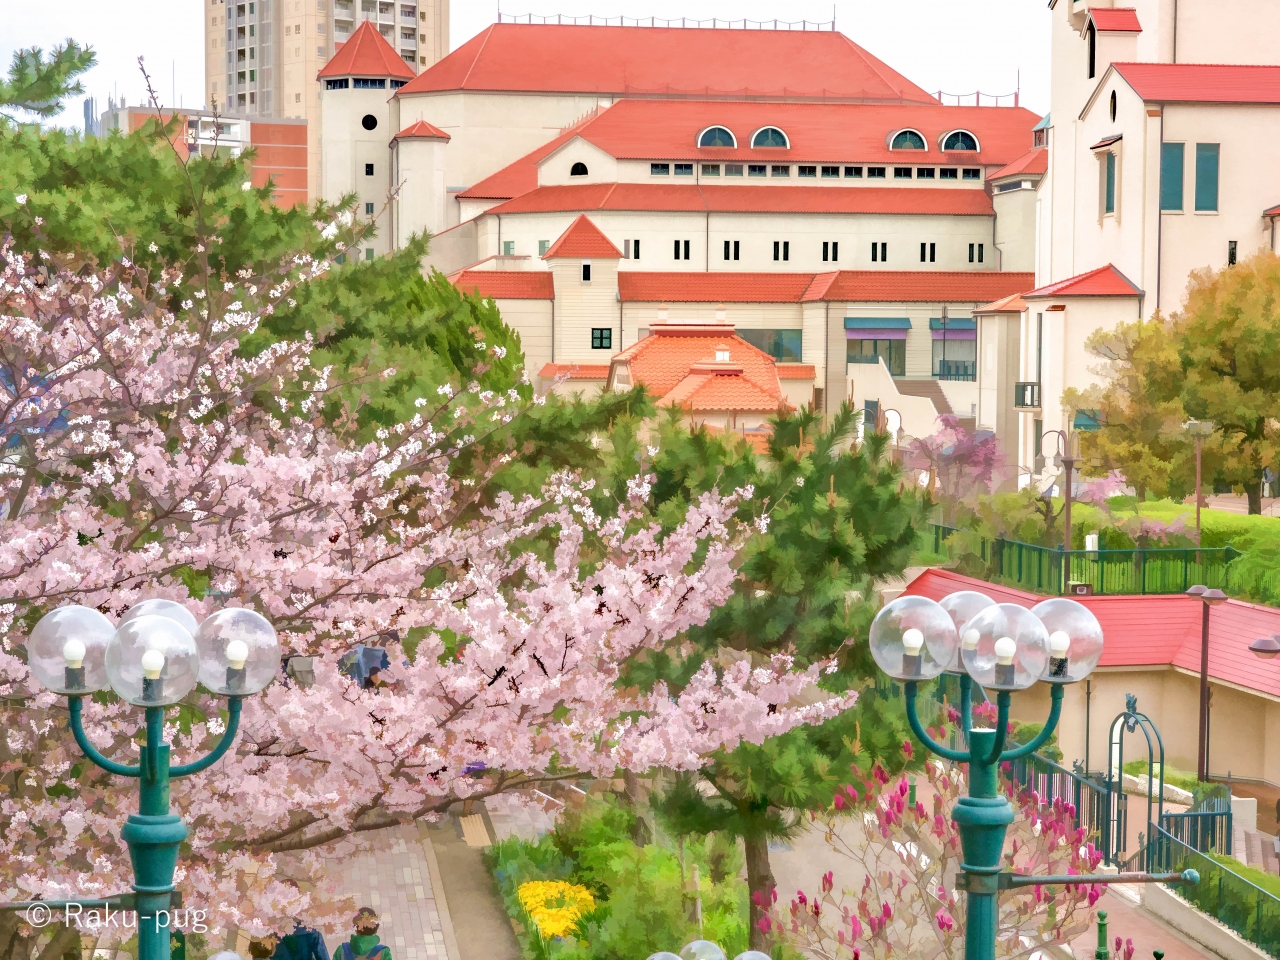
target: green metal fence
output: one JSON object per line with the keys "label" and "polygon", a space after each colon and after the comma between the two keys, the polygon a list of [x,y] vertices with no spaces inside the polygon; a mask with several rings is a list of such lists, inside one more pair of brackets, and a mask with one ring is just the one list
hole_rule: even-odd
{"label": "green metal fence", "polygon": [[1066,551],[1002,538],[990,538],[936,523],[932,528],[934,553],[958,560],[966,556],[977,561],[990,579],[1034,592],[1058,595],[1068,593],[1072,584],[1088,584],[1095,595],[1178,594],[1196,584],[1221,589],[1227,587],[1229,563],[1241,554],[1232,548],[1144,548]]}
{"label": "green metal fence", "polygon": [[1198,884],[1177,886],[1176,893],[1270,955],[1280,957],[1280,899],[1237,873],[1223,861],[1228,858],[1200,853],[1174,837],[1161,827],[1155,827],[1153,837],[1147,843],[1147,869],[1157,872],[1196,869],[1201,876]]}

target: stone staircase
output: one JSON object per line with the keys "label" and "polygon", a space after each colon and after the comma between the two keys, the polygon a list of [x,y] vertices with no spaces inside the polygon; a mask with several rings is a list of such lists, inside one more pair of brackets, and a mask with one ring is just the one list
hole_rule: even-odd
{"label": "stone staircase", "polygon": [[554,827],[556,817],[562,804],[553,798],[535,792],[528,794],[502,794],[487,798],[484,803],[496,840],[500,841],[512,836],[531,841],[548,832]]}
{"label": "stone staircase", "polygon": [[1275,855],[1273,837],[1263,832],[1245,830],[1238,822],[1233,825],[1232,847],[1234,858],[1246,865],[1273,875],[1280,875],[1280,859]]}

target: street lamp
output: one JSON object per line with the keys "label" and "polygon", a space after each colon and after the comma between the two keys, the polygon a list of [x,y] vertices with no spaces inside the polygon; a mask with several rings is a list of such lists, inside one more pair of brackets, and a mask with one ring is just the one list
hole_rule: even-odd
{"label": "street lamp", "polygon": [[[120,832],[129,849],[135,878],[134,893],[97,901],[73,901],[85,906],[111,906],[136,910],[138,921],[138,960],[168,960],[170,946],[169,915],[178,850],[188,831],[180,817],[169,813],[169,781],[207,769],[225,754],[236,738],[243,697],[260,692],[273,680],[280,664],[280,649],[274,628],[266,619],[249,609],[225,608],[199,624],[186,608],[172,601],[153,599],[134,605],[116,626],[95,609],[81,606],[60,607],[43,617],[32,631],[27,648],[29,665],[38,683],[49,691],[69,697],[70,730],[85,757],[107,772],[140,780],[139,813],[130,816]],[[170,767],[170,746],[163,741],[164,708],[180,702],[199,682],[214,695],[228,698],[228,721],[224,734],[211,753],[194,762]],[[125,765],[106,758],[89,741],[83,728],[82,705],[84,696],[109,688],[128,703],[145,708],[146,743],[138,765]],[[65,902],[42,902],[50,908],[65,907]]]}
{"label": "street lamp", "polygon": [[[1007,826],[1014,820],[1013,807],[998,787],[999,764],[1029,755],[1050,739],[1061,714],[1064,685],[1086,678],[1097,665],[1103,646],[1103,631],[1091,611],[1067,597],[1047,600],[1030,610],[1013,604],[983,604],[977,599],[951,596],[939,603],[919,596],[903,596],[882,607],[868,631],[871,654],[882,671],[903,682],[907,716],[914,735],[933,753],[951,762],[969,765],[969,792],[957,801],[952,816],[960,832],[963,859],[956,886],[967,893],[965,960],[994,960],[999,891],[1036,885],[1133,882],[1198,882],[1196,871],[1158,875],[1146,874],[1034,876],[1001,871]],[[935,678],[957,663],[971,681],[998,690],[996,728],[973,728],[966,710],[961,719],[967,749],[954,751],[935,742],[921,724],[916,705],[918,683]],[[1040,680],[1052,684],[1050,713],[1040,733],[1026,744],[1006,750],[1011,692],[1027,688]],[[958,628],[953,613],[970,604],[976,613]]]}
{"label": "street lamp", "polygon": [[1220,589],[1209,589],[1202,585],[1194,585],[1186,591],[1187,595],[1202,601],[1202,624],[1199,703],[1198,746],[1197,779],[1201,782],[1208,782],[1209,750],[1208,737],[1210,713],[1210,704],[1208,678],[1210,609],[1230,599]]}
{"label": "street lamp", "polygon": [[1050,430],[1044,432],[1041,437],[1041,447],[1043,451],[1044,438],[1055,434],[1058,439],[1058,450],[1053,459],[1054,466],[1065,470],[1064,501],[1064,538],[1063,547],[1064,551],[1071,551],[1071,513],[1073,477],[1075,466],[1081,460],[1079,435],[1076,431]]}
{"label": "street lamp", "polygon": [[1195,488],[1197,544],[1201,544],[1202,470],[1202,448],[1204,439],[1213,433],[1215,425],[1212,421],[1191,419],[1184,424],[1184,428],[1193,438],[1195,442],[1196,468]]}
{"label": "street lamp", "polygon": [[1280,654],[1280,634],[1274,634],[1258,639],[1251,643],[1249,648],[1259,659],[1273,659]]}

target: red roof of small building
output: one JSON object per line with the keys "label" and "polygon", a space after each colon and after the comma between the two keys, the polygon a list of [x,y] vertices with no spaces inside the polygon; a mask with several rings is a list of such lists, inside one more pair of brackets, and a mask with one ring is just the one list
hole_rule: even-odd
{"label": "red roof of small building", "polygon": [[[750,382],[754,389],[740,394],[742,400],[758,403],[755,391],[762,390],[772,398],[771,411],[784,402],[774,359],[737,335],[731,324],[703,323],[659,323],[652,324],[649,335],[613,357],[613,366],[624,364],[630,367],[632,382],[642,384],[661,402],[700,365],[723,363],[726,376],[738,377]],[[716,385],[708,396],[727,397],[726,389]],[[748,408],[717,407],[717,410],[757,410],[756,405]],[[716,361],[717,352],[729,352],[728,360]],[[688,393],[694,384],[683,389]]]}
{"label": "red roof of small building", "polygon": [[588,259],[622,259],[622,253],[586,215],[579,215],[570,226],[551,246],[543,256],[544,261],[559,258]]}
{"label": "red roof of small building", "polygon": [[1099,32],[1141,33],[1142,29],[1135,8],[1104,8],[1090,7],[1087,13]]}
{"label": "red roof of small building", "polygon": [[[1203,602],[1183,595],[1157,596],[1099,596],[1074,598],[1092,610],[1103,628],[1105,640],[1099,667],[1170,666],[1199,675]],[[1280,632],[1280,609],[1231,600],[1212,609],[1209,619],[1209,675],[1214,679],[1273,696],[1280,696],[1280,669],[1260,669],[1257,657],[1247,648],[1254,639]],[[1048,598],[931,567],[909,584],[905,593],[939,599],[957,590],[978,590],[995,600],[1030,607]]]}
{"label": "red roof of small building", "polygon": [[1047,171],[1047,147],[1035,147],[1014,161],[994,173],[988,175],[988,182],[1016,176],[1043,176]]}
{"label": "red roof of small building", "polygon": [[1141,297],[1144,293],[1113,265],[1109,264],[1092,271],[1036,289],[1022,295],[1024,299],[1035,299],[1080,296],[1103,297],[1107,296],[1120,297]]}
{"label": "red roof of small building", "polygon": [[452,136],[424,120],[419,120],[397,133],[395,139],[402,139],[417,138],[450,140]]}
{"label": "red roof of small building", "polygon": [[1280,65],[1235,65],[1178,63],[1114,63],[1111,67],[1122,76],[1144,101],[1155,102],[1256,103],[1273,104],[1280,103]]}
{"label": "red roof of small building", "polygon": [[1026,311],[1027,306],[1021,294],[1014,294],[999,300],[981,306],[974,309],[974,314],[1008,313],[1021,313]]}
{"label": "red roof of small building", "polygon": [[725,186],[690,183],[597,183],[547,186],[539,187],[492,208],[485,213],[582,212],[596,210],[680,212],[903,214],[965,216],[993,216],[992,201],[984,190],[975,188],[801,187],[762,185]]}
{"label": "red roof of small building", "polygon": [[567,380],[607,380],[611,365],[603,364],[546,363],[541,370],[539,375],[544,378],[550,379],[562,377]]}
{"label": "red roof of small building", "polygon": [[502,23],[491,25],[402,88],[397,96],[447,91],[576,92],[617,96],[659,95],[787,100],[813,99],[900,103],[935,103],[936,99],[841,34],[833,32],[697,29]]}
{"label": "red roof of small building", "polygon": [[464,294],[474,291],[484,298],[508,299],[551,300],[555,297],[553,277],[549,271],[540,269],[524,271],[466,270],[453,282]]}
{"label": "red roof of small building", "polygon": [[1280,204],[1278,204],[1269,208],[1263,212],[1263,217],[1273,217],[1280,216]]}
{"label": "red roof of small building", "polygon": [[816,367],[812,364],[778,362],[776,366],[779,380],[813,380],[816,375]]}
{"label": "red roof of small building", "polygon": [[415,77],[414,72],[380,33],[373,22],[366,20],[360,24],[348,40],[340,45],[333,56],[318,73],[318,77],[352,76],[385,77],[408,79]]}
{"label": "red roof of small building", "polygon": [[685,377],[657,402],[661,406],[675,406],[697,413],[774,413],[781,406],[790,406],[777,395],[747,378],[741,365],[730,362],[704,361],[693,365]]}
{"label": "red roof of small building", "polygon": [[620,298],[625,302],[782,303],[829,301],[929,302],[986,302],[1023,291],[1034,284],[1034,273],[1017,272],[937,271],[843,271],[821,274],[750,272],[663,272],[621,271],[618,276]]}

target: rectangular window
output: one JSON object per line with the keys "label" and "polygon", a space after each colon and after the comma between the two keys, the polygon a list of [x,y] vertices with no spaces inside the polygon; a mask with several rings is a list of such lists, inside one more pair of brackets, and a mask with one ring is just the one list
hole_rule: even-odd
{"label": "rectangular window", "polygon": [[1043,347],[1043,313],[1037,313],[1036,352],[1036,383],[1041,383],[1042,373]]}
{"label": "rectangular window", "polygon": [[386,79],[358,78],[353,79],[353,88],[360,89],[386,89]]}
{"label": "rectangular window", "polygon": [[905,376],[905,340],[875,339],[849,339],[847,343],[847,354],[846,359],[848,363],[876,363],[880,358],[884,360],[890,374],[897,377]]}
{"label": "rectangular window", "polygon": [[1220,151],[1220,144],[1198,143],[1196,149],[1195,194],[1195,211],[1218,211]]}
{"label": "rectangular window", "polygon": [[581,265],[581,278],[583,282],[590,282],[592,278],[591,273],[591,263],[588,261],[584,261]]}
{"label": "rectangular window", "polygon": [[982,176],[982,172],[980,168],[963,168],[963,180],[981,180]]}
{"label": "rectangular window", "polygon": [[740,259],[740,241],[734,241],[724,240],[724,261],[736,261]]}
{"label": "rectangular window", "polygon": [[326,80],[326,89],[348,89],[349,85],[349,81],[348,78],[343,78],[339,79],[330,79]]}
{"label": "rectangular window", "polygon": [[979,244],[969,243],[969,263],[982,263],[984,259],[984,244]]}
{"label": "rectangular window", "polygon": [[773,259],[776,261],[789,261],[789,241],[774,241],[773,248]]}
{"label": "rectangular window", "polygon": [[[550,240],[538,240],[538,253],[539,257],[543,257],[546,254],[550,247]],[[627,241],[627,242],[629,246],[629,241]]]}
{"label": "rectangular window", "polygon": [[776,177],[790,177],[790,165],[771,165],[771,176]]}
{"label": "rectangular window", "polygon": [[798,176],[804,178],[811,178],[817,176],[817,167],[809,165],[800,165],[797,172]]}
{"label": "rectangular window", "polygon": [[886,167],[867,167],[867,177],[882,179],[886,177]]}
{"label": "rectangular window", "polygon": [[724,173],[725,176],[735,176],[739,177],[743,176],[743,164],[725,164]]}
{"label": "rectangular window", "polygon": [[641,243],[639,239],[634,239],[632,242],[632,259],[640,260],[641,254]]}
{"label": "rectangular window", "polygon": [[720,164],[703,164],[701,168],[701,172],[703,176],[720,176]]}
{"label": "rectangular window", "polygon": [[844,169],[844,176],[847,178],[861,178],[863,175],[863,168],[860,166],[846,166]]}
{"label": "rectangular window", "polygon": [[1228,242],[1228,253],[1227,262],[1229,266],[1233,266],[1237,263],[1238,251],[1238,242],[1234,240]]}
{"label": "rectangular window", "polygon": [[693,176],[693,163],[676,163],[674,166],[674,174],[677,176]]}
{"label": "rectangular window", "polygon": [[822,260],[825,262],[838,262],[838,242],[828,242],[824,241],[822,247]]}
{"label": "rectangular window", "polygon": [[673,248],[674,255],[674,259],[688,261],[690,258],[690,240],[675,240]]}
{"label": "rectangular window", "polygon": [[929,245],[929,262],[936,262],[936,243],[931,242]]}
{"label": "rectangular window", "polygon": [[256,70],[252,69],[248,70],[249,76],[249,82],[256,82]]}
{"label": "rectangular window", "polygon": [[591,333],[591,345],[592,349],[612,349],[612,328],[592,328]]}
{"label": "rectangular window", "polygon": [[365,176],[374,176],[374,163],[365,163]]}
{"label": "rectangular window", "polygon": [[920,262],[927,262],[927,243],[923,242],[920,245]]}
{"label": "rectangular window", "polygon": [[748,329],[736,328],[735,333],[740,337],[778,361],[785,362],[800,362],[802,357],[802,329]]}
{"label": "rectangular window", "polygon": [[374,248],[365,248],[365,261],[372,261],[374,258]]}
{"label": "rectangular window", "polygon": [[651,176],[667,176],[670,172],[670,165],[667,163],[651,163]]}
{"label": "rectangular window", "polygon": [[1042,446],[1044,430],[1043,429],[1043,420],[1037,419],[1033,421],[1033,436],[1032,440],[1033,452],[1033,458],[1038,460],[1042,455],[1043,450]]}
{"label": "rectangular window", "polygon": [[880,243],[872,242],[871,246],[872,262],[887,262],[887,243],[883,242]]}
{"label": "rectangular window", "polygon": [[936,243],[928,243],[922,242],[920,245],[920,262],[936,262]]}
{"label": "rectangular window", "polygon": [[748,177],[764,177],[767,173],[767,166],[762,164],[748,164]]}
{"label": "rectangular window", "polygon": [[906,167],[894,167],[894,179],[912,179],[912,168]]}
{"label": "rectangular window", "polygon": [[1185,143],[1162,143],[1161,148],[1160,195],[1161,211],[1183,211],[1184,190]]}
{"label": "rectangular window", "polygon": [[959,179],[959,170],[956,168],[941,168],[939,171],[939,179],[950,179],[955,180]]}
{"label": "rectangular window", "polygon": [[366,202],[364,206],[365,214],[371,216],[374,214],[374,206],[375,206],[373,202]]}
{"label": "rectangular window", "polygon": [[1116,176],[1116,158],[1114,152],[1108,151],[1103,157],[1104,169],[1104,202],[1103,209],[1104,213],[1115,213]]}
{"label": "rectangular window", "polygon": [[821,171],[821,176],[824,178],[838,178],[840,175],[840,166],[822,166]]}
{"label": "rectangular window", "polygon": [[917,168],[916,173],[917,179],[935,179],[935,168]]}
{"label": "rectangular window", "polygon": [[939,339],[933,341],[932,376],[949,380],[976,380],[976,340],[945,340]]}

